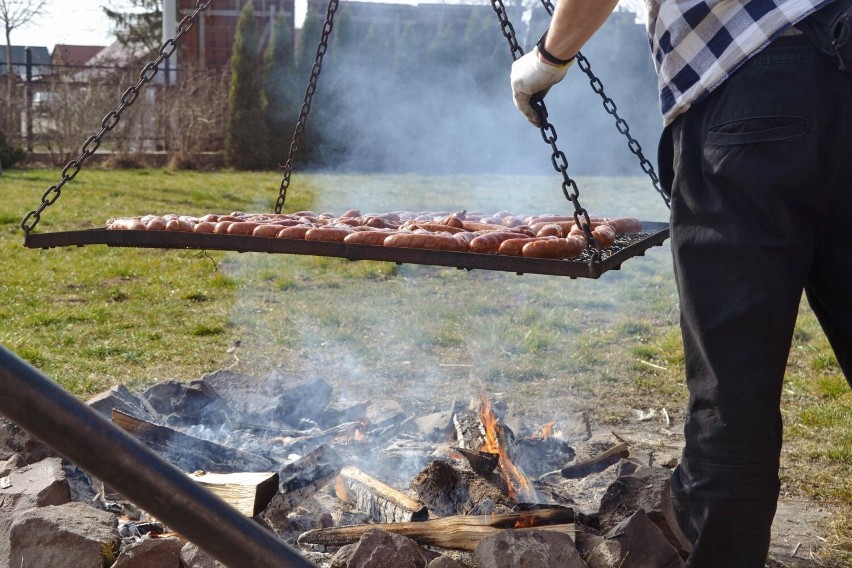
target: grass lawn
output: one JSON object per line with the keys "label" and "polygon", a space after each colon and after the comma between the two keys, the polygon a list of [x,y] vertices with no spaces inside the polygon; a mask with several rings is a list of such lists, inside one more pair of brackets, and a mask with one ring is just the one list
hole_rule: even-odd
{"label": "grass lawn", "polygon": [[[8,171],[0,178],[0,342],[82,397],[121,383],[135,390],[165,379],[189,380],[225,367],[256,375],[280,368],[329,380],[340,400],[390,396],[405,400],[413,413],[446,407],[453,398],[466,400],[483,388],[525,415],[544,420],[563,412],[585,410],[596,428],[617,428],[633,421],[632,409],[665,409],[676,425],[682,424],[685,401],[676,296],[667,244],[595,280],[511,274],[297,256],[87,247],[43,251],[23,249],[20,221],[59,174],[55,171]],[[786,441],[783,459],[783,497],[834,503],[833,525],[820,561],[826,566],[849,566],[852,561],[852,394],[811,311],[802,305],[783,395]],[[173,212],[185,214],[273,210],[280,178],[277,173],[180,173],[167,170],[107,171],[84,171],[45,212],[37,231],[100,227],[108,217]],[[570,207],[553,177],[467,176],[448,177],[296,175],[285,210],[309,209],[339,213],[355,206],[365,213],[398,210],[508,210],[519,213],[564,212]],[[667,210],[645,181],[633,177],[580,179],[581,201],[591,213],[666,220]]]}

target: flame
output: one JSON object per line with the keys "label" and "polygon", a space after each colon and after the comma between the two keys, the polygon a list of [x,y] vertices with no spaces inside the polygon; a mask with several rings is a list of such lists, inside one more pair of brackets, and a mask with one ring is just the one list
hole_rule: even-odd
{"label": "flame", "polygon": [[535,515],[531,514],[527,515],[522,515],[516,522],[513,528],[528,528],[536,526],[535,519]]}
{"label": "flame", "polygon": [[359,428],[357,429],[356,429],[353,435],[353,440],[358,441],[362,441],[365,439],[365,435],[363,431]]}
{"label": "flame", "polygon": [[500,468],[508,488],[509,497],[516,500],[521,499],[528,502],[536,502],[536,492],[524,474],[509,457],[506,451],[499,445],[498,431],[500,427],[486,394],[482,391],[481,396],[480,419],[485,429],[485,442],[480,450],[498,455]]}
{"label": "flame", "polygon": [[541,428],[539,433],[537,437],[543,439],[548,438],[552,436],[553,430],[556,421],[551,421],[546,424]]}

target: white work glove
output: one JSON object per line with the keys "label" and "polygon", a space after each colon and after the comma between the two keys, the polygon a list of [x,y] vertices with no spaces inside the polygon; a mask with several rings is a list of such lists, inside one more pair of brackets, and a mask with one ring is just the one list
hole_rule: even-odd
{"label": "white work glove", "polygon": [[551,87],[562,80],[573,63],[573,59],[565,66],[557,66],[542,62],[539,58],[538,46],[535,48],[514,62],[512,66],[510,76],[515,106],[524,114],[528,121],[534,125],[539,127],[539,118],[529,101],[534,94],[540,93],[543,98]]}

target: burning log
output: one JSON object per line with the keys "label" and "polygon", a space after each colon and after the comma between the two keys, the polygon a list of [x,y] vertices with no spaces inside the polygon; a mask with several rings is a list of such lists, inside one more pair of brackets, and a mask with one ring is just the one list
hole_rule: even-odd
{"label": "burning log", "polygon": [[278,475],[270,472],[246,472],[227,474],[208,473],[203,471],[196,471],[189,476],[249,518],[262,513],[278,490]]}
{"label": "burning log", "polygon": [[464,449],[475,450],[479,450],[486,443],[486,439],[484,429],[477,412],[469,410],[455,413],[452,420],[456,430],[456,435],[459,447]]}
{"label": "burning log", "polygon": [[411,485],[420,499],[435,515],[444,517],[461,514],[491,513],[497,506],[512,507],[513,501],[508,495],[508,489],[503,478],[497,472],[484,477],[471,471],[456,469],[450,464],[440,459],[432,462],[412,480]]}
{"label": "burning log", "polygon": [[276,513],[285,514],[291,511],[315,493],[340,473],[342,466],[341,458],[332,448],[326,445],[322,445],[311,453],[285,466],[278,471],[279,485],[279,492],[273,498],[268,508]]}
{"label": "burning log", "polygon": [[601,472],[612,465],[616,463],[621,459],[629,456],[629,446],[625,443],[620,443],[606,451],[588,460],[567,466],[559,470],[562,476],[569,479],[575,479],[584,477],[593,473]]}
{"label": "burning log", "polygon": [[112,422],[122,428],[175,466],[185,471],[203,470],[220,473],[261,472],[274,470],[276,465],[273,461],[261,456],[191,436],[164,426],[160,426],[134,417],[116,410],[112,410]]}
{"label": "burning log", "polygon": [[574,538],[574,511],[569,508],[553,508],[530,512],[469,516],[455,516],[418,522],[373,524],[315,529],[302,534],[297,541],[301,544],[316,544],[330,546],[341,546],[357,542],[366,531],[377,528],[405,536],[423,545],[439,546],[447,549],[473,551],[482,538],[509,529],[522,530],[532,528],[558,531],[565,533]]}
{"label": "burning log", "polygon": [[425,521],[428,517],[428,510],[423,504],[411,498],[407,495],[377,480],[354,466],[347,466],[342,469],[336,486],[338,497],[344,500],[353,501],[359,510],[369,513],[375,521],[390,523]]}

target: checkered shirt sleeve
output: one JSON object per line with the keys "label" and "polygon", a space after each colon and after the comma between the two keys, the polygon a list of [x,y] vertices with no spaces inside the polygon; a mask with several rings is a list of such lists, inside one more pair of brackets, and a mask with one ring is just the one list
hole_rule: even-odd
{"label": "checkered shirt sleeve", "polygon": [[669,124],[679,115],[704,98],[750,57],[757,53],[788,28],[814,11],[834,0],[646,0],[649,12],[648,29],[651,48],[658,75],[661,108],[665,124]]}

